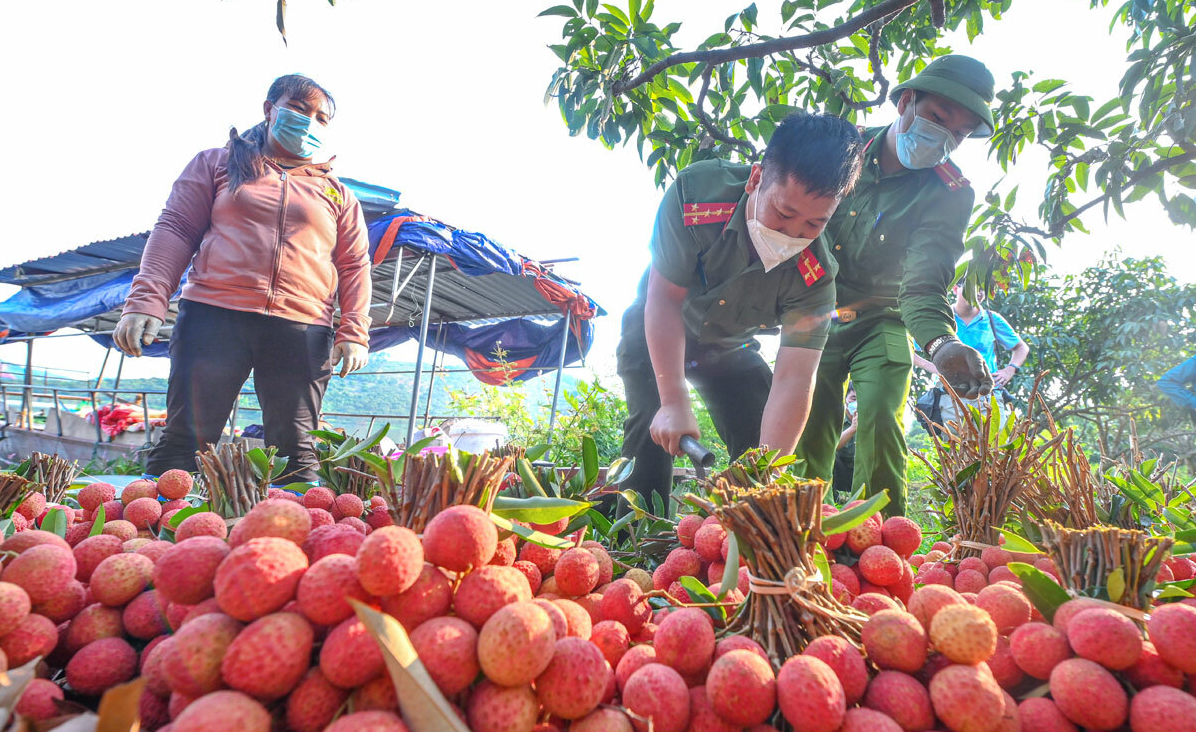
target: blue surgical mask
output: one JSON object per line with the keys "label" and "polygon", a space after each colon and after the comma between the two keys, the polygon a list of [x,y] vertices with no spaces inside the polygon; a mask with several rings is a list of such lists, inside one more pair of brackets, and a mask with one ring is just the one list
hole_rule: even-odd
{"label": "blue surgical mask", "polygon": [[324,126],[318,124],[312,118],[288,108],[275,106],[276,115],[270,129],[272,136],[284,150],[301,159],[310,159],[323,147],[326,132]]}
{"label": "blue surgical mask", "polygon": [[896,134],[896,153],[901,164],[908,169],[921,169],[932,168],[945,161],[958,145],[955,135],[947,129],[924,117],[916,116],[907,130]]}

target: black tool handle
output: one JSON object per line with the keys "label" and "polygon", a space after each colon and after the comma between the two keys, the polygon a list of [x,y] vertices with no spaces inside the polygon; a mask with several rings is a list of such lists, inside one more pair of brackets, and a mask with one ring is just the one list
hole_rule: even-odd
{"label": "black tool handle", "polygon": [[715,461],[715,455],[701,443],[690,435],[685,435],[680,438],[679,446],[691,460],[696,467],[707,468],[711,467]]}

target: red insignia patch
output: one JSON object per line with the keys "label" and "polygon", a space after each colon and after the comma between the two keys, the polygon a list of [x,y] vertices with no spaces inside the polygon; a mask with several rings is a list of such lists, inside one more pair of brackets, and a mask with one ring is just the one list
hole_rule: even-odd
{"label": "red insignia patch", "polygon": [[729,221],[735,212],[737,201],[727,203],[692,203],[683,205],[683,225],[688,226],[715,223],[723,223]]}
{"label": "red insignia patch", "polygon": [[967,178],[963,176],[961,170],[951,162],[947,161],[934,167],[935,171],[949,190],[954,191],[959,190],[963,188],[970,187],[970,182]]}
{"label": "red insignia patch", "polygon": [[811,286],[821,278],[825,273],[823,268],[815,256],[807,249],[799,254],[797,267],[806,285]]}

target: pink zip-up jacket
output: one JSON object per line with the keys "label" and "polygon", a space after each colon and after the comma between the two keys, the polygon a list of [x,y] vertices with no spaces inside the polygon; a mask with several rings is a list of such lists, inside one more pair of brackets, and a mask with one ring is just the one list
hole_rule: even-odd
{"label": "pink zip-up jacket", "polygon": [[181,298],[234,310],[266,314],[305,324],[331,325],[337,303],[342,311],[334,342],[350,341],[368,346],[369,310],[371,287],[367,230],[360,204],[352,192],[331,174],[331,164],[310,164],[287,170],[266,159],[271,171],[257,180],[245,182],[234,196],[228,190],[226,147],[200,151],[176,180],[164,209],[151,233],[123,310],[165,319],[169,301],[188,265],[192,267]]}

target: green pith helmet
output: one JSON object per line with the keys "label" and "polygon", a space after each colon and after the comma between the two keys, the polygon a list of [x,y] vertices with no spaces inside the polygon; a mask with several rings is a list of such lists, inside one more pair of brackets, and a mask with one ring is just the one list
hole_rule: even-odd
{"label": "green pith helmet", "polygon": [[983,122],[970,137],[988,137],[993,133],[994,122],[989,105],[993,100],[995,83],[991,72],[979,61],[967,56],[953,54],[936,58],[915,77],[893,88],[890,98],[895,104],[905,89],[928,92],[944,97],[961,105],[978,116]]}

